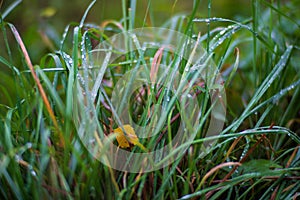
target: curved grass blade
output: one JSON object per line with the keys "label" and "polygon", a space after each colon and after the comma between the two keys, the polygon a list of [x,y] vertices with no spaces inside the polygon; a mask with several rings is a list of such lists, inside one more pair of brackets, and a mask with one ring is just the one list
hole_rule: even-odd
{"label": "curved grass blade", "polygon": [[[256,38],[260,40],[268,49],[270,51],[274,53],[275,53],[271,45],[259,34],[250,27],[251,26],[246,25],[244,25],[250,21],[251,20],[248,20],[242,23],[240,22],[228,19],[222,18],[212,17],[214,18],[207,18],[201,19],[197,18],[192,21],[197,22],[203,22],[207,23],[214,22],[229,22],[234,24],[236,25],[231,25],[226,28],[225,31],[221,31],[214,39],[217,39],[218,37],[218,41],[211,47],[209,48],[212,50],[214,49],[221,44],[224,40],[228,38],[237,31],[241,29],[239,28],[243,28],[249,31],[253,34],[254,34]],[[227,33],[228,31],[228,35]]]}
{"label": "curved grass blade", "polygon": [[287,87],[281,90],[277,93],[273,95],[273,96],[261,103],[257,106],[252,109],[244,116],[246,117],[251,116],[249,115],[253,114],[266,105],[270,103],[274,104],[279,101],[279,99],[286,95],[289,91],[293,90],[295,87],[300,86],[300,80],[298,80]]}
{"label": "curved grass blade", "polygon": [[63,102],[59,96],[56,90],[53,86],[49,79],[48,78],[45,74],[44,71],[37,67],[36,70],[36,71],[41,77],[45,84],[47,89],[49,90],[50,94],[55,102],[55,103],[57,106],[61,114],[64,114],[65,106]]}
{"label": "curved grass blade", "polygon": [[96,2],[96,0],[93,0],[89,5],[87,9],[85,11],[84,15],[83,15],[79,25],[80,28],[84,27],[83,26],[88,13],[92,7]]}
{"label": "curved grass blade", "polygon": [[12,11],[16,8],[14,7],[16,7],[23,1],[21,0],[17,0],[12,3],[10,5],[3,13],[2,16],[3,19],[8,16],[11,12]]}
{"label": "curved grass blade", "polygon": [[281,57],[281,58],[260,86],[256,91],[252,98],[243,112],[237,121],[236,121],[226,128],[221,134],[222,134],[230,130],[234,131],[235,132],[244,120],[248,115],[248,113],[252,108],[261,98],[268,89],[270,86],[279,75],[284,68],[287,64],[293,48],[293,46],[289,46]]}
{"label": "curved grass blade", "polygon": [[237,70],[239,65],[239,54],[240,56],[239,50],[237,47],[235,50],[236,58],[235,62],[233,66],[233,68],[228,78],[225,83],[225,87],[227,87],[230,83],[236,73]]}
{"label": "curved grass blade", "polygon": [[37,75],[32,64],[29,56],[25,46],[18,32],[14,26],[15,25],[9,24],[10,27],[17,41],[21,48],[24,55],[25,60],[30,70],[35,82],[36,83],[42,98],[52,121],[54,125],[60,136],[60,140],[62,145],[64,145],[64,138],[60,130],[53,111],[51,107],[50,103]]}
{"label": "curved grass blade", "polygon": [[20,73],[18,69],[12,64],[4,58],[1,56],[0,57],[0,62],[7,66],[14,72],[19,76],[20,76]]}
{"label": "curved grass blade", "polygon": [[[238,176],[229,180],[225,182],[222,182],[213,186],[206,188],[203,189],[188,195],[186,195],[180,198],[181,199],[189,199],[201,196],[206,194],[209,192],[214,191],[225,187],[226,189],[222,191],[224,192],[234,186],[242,182],[246,182],[252,180],[250,179],[261,178],[271,176],[275,175],[274,174],[273,172],[269,173],[270,172],[264,173],[266,172],[252,172],[254,173],[249,173]],[[275,174],[283,175],[288,173],[292,171],[296,171],[300,169],[298,168],[291,168],[287,169],[280,169],[276,170]]]}

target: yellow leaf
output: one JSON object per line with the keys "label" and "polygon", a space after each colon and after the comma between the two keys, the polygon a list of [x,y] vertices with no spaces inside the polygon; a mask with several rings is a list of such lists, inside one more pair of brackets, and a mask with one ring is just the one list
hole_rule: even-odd
{"label": "yellow leaf", "polygon": [[119,127],[116,129],[114,129],[114,133],[116,134],[116,138],[118,143],[121,148],[129,148],[130,146],[130,144],[135,145],[139,147],[143,150],[145,151],[146,149],[139,141],[139,140],[134,130],[131,126],[127,124],[128,125],[124,125],[123,128],[126,133],[126,136],[124,133],[121,127]]}
{"label": "yellow leaf", "polygon": [[57,11],[56,8],[52,7],[47,7],[41,11],[40,16],[43,17],[49,18],[55,15]]}

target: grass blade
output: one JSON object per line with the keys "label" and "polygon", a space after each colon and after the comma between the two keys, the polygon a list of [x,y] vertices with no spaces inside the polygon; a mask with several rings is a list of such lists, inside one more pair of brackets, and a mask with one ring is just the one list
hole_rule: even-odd
{"label": "grass blade", "polygon": [[23,1],[21,0],[16,0],[12,3],[11,3],[9,7],[3,12],[2,17],[4,20],[15,8],[16,7]]}

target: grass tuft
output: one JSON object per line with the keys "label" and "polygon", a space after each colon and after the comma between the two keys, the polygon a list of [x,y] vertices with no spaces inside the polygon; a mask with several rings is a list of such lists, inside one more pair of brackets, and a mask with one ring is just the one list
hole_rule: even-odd
{"label": "grass tuft", "polygon": [[[51,41],[51,37],[44,35],[53,50],[41,57],[39,63],[31,63],[30,55],[37,52],[28,52],[20,34],[13,24],[6,20],[22,1],[16,0],[0,12],[0,43],[3,47],[0,52],[0,131],[0,199],[19,199],[40,198],[77,199],[81,198],[102,199],[298,199],[300,186],[300,127],[299,26],[299,13],[294,9],[298,1],[250,1],[251,15],[243,20],[214,16],[214,2],[208,0],[206,16],[198,10],[204,3],[200,0],[195,0],[190,13],[173,15],[153,33],[147,25],[154,25],[153,1],[148,2],[141,28],[134,31],[139,20],[140,1],[122,1],[122,18],[103,21],[101,25],[87,23],[88,15],[97,0],[90,3],[79,22],[71,22],[65,29],[59,41]],[[152,171],[132,173],[114,169],[103,164],[111,159],[103,156],[101,162],[92,155],[104,155],[99,148],[108,150],[110,141],[118,146],[114,129],[122,130],[126,139],[130,137],[122,125],[133,122],[139,125],[135,130],[135,135],[158,133],[152,137],[140,137],[138,142],[145,150],[134,144],[125,145],[130,156],[164,147],[169,148],[180,127],[180,122],[185,122],[185,135],[180,138],[177,148],[166,155],[156,155],[159,164],[163,165],[180,153],[184,154],[166,167]],[[205,136],[212,120],[211,116],[215,103],[211,94],[223,94],[220,85],[224,88],[224,98],[219,110],[226,109],[225,126],[215,134]],[[160,42],[151,46],[141,39],[147,36],[145,30]],[[141,79],[149,81],[131,92],[128,88]],[[131,34],[123,36],[124,40],[119,43],[112,36],[129,30]],[[116,161],[134,166],[138,164],[129,159]],[[122,117],[124,110],[132,116],[126,123]],[[174,50],[165,41],[176,42],[179,47]],[[172,13],[181,3],[176,0],[172,5]],[[165,36],[167,28],[176,31]],[[126,88],[119,87],[122,82],[126,82]],[[214,117],[223,118],[222,111]],[[212,143],[208,149],[202,144]],[[177,52],[182,53],[186,58],[180,57]],[[177,86],[178,90],[172,91],[173,86]],[[210,66],[209,70],[204,70],[205,66]],[[153,84],[154,80],[162,84]],[[121,47],[128,51],[123,53]],[[113,101],[117,96],[118,102]]]}

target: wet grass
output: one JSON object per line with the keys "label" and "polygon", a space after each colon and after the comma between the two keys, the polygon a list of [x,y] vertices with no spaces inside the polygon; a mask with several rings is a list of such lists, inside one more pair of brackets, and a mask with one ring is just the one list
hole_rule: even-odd
{"label": "wet grass", "polygon": [[[144,44],[141,40],[126,44],[129,50],[126,54],[116,51],[112,53],[122,56],[110,63],[106,63],[104,59],[95,67],[92,53],[100,42],[107,41],[112,35],[135,28],[137,0],[128,2],[124,0],[122,4],[123,19],[106,21],[100,26],[85,22],[93,1],[82,17],[82,21],[70,23],[59,40],[53,41],[44,34],[54,51],[43,56],[38,63],[33,63],[18,31],[13,24],[6,21],[6,17],[13,11],[20,1],[15,1],[1,13],[1,45],[0,64],[1,68],[0,141],[0,199],[19,199],[40,198],[77,199],[81,198],[100,199],[270,199],[295,199],[299,196],[300,186],[300,114],[299,39],[300,17],[297,11],[297,1],[251,1],[252,16],[242,21],[212,16],[211,0],[206,4],[208,17],[199,17],[198,9],[202,2],[195,0],[192,12],[186,15],[175,15],[160,27],[175,30],[188,36],[183,42],[181,50],[187,55],[185,60],[163,50],[164,46],[158,46],[147,51],[132,48]],[[182,143],[179,148],[189,147],[182,157],[165,168],[143,173],[134,173],[119,171],[108,167],[92,156],[82,139],[82,134],[89,131],[96,132],[103,139],[123,124],[118,108],[114,107],[112,101],[113,91],[119,81],[127,72],[147,66],[144,71],[150,78],[154,77],[156,64],[163,64],[170,67],[171,72],[178,72],[189,81],[182,79],[179,92],[183,102],[187,101],[189,92],[193,91],[195,101],[201,105],[196,127],[187,126],[187,130],[193,130],[194,138]],[[159,137],[140,140],[148,148],[169,145],[181,121],[189,124],[190,116],[185,115],[189,110],[179,100],[167,84],[170,77],[166,76],[165,87],[145,85],[134,92],[129,102],[125,101],[130,94],[126,89],[120,96],[121,108],[127,103],[135,122],[142,126],[153,125]],[[210,120],[209,116],[213,105],[209,91],[215,89],[215,85],[201,79],[199,70],[190,70],[189,60],[205,66],[211,58],[214,62],[214,74],[220,74],[223,80],[221,83],[226,92],[226,119],[223,129],[213,136],[203,137]],[[184,48],[189,38],[193,38],[195,46],[202,45],[205,56],[201,59],[194,56],[193,49]],[[77,93],[78,85],[90,92],[91,98],[80,99]],[[208,141],[218,141],[203,154],[202,144]],[[102,55],[109,57],[113,43],[107,42]],[[160,113],[151,107],[155,104],[162,105],[166,112]],[[148,110],[153,111],[153,116],[161,114],[156,123],[149,116]],[[131,145],[127,152],[141,152],[138,147]],[[91,117],[96,120],[96,124],[89,124]],[[85,103],[74,107],[77,100]],[[177,153],[173,151],[167,156],[172,157]],[[95,147],[103,143],[96,141]],[[146,29],[146,15],[143,23]],[[150,133],[153,128],[144,129]],[[128,84],[136,80],[130,78]],[[86,84],[92,80],[93,85]],[[214,80],[220,77],[209,77]],[[147,15],[151,16],[150,8]]]}

